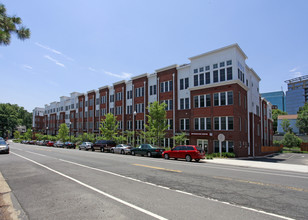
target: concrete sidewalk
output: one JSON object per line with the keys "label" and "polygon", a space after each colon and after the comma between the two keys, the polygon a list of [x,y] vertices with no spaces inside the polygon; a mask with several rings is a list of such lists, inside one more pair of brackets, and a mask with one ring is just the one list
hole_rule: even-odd
{"label": "concrete sidewalk", "polygon": [[282,163],[264,162],[238,159],[225,159],[215,158],[212,160],[205,160],[206,163],[217,164],[228,165],[245,167],[249,167],[267,169],[277,170],[286,171],[297,172],[304,173],[308,173],[308,166],[304,165],[299,165]]}

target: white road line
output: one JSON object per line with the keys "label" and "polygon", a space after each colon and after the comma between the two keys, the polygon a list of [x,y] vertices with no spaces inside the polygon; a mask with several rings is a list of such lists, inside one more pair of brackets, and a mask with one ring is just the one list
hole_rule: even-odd
{"label": "white road line", "polygon": [[[81,164],[66,160],[60,159],[58,159],[58,160],[72,164],[86,168],[109,174],[123,178],[149,185],[171,191],[176,192],[190,196],[196,197],[202,199],[204,199],[223,204],[242,209],[248,210],[259,213],[284,219],[289,220],[294,220],[294,219],[284,216],[259,210],[252,208],[238,205],[223,201],[217,200],[218,199],[208,198],[204,197],[190,193],[184,191],[171,189],[171,188],[143,181],[136,179],[111,172]],[[41,166],[56,173],[74,181],[78,183],[83,183],[80,185],[83,185],[87,187],[104,195],[106,194],[107,197],[111,198],[117,198],[114,200],[118,201],[119,200],[124,202],[120,202],[122,203],[128,203],[126,202],[113,196],[99,190],[86,184],[79,181],[73,178],[61,173],[50,168],[37,162],[22,156],[15,153],[14,154]],[[139,208],[139,207],[136,206],[129,203],[127,204],[131,204],[127,206],[133,207],[132,206]],[[140,208],[145,213],[147,212],[152,213],[148,211]],[[158,216],[159,215],[157,215],[153,213],[152,217],[154,215]],[[160,216],[162,218],[157,218],[160,219],[166,219]],[[58,158],[53,158],[56,159]]]}
{"label": "white road line", "polygon": [[37,162],[28,158],[15,153],[13,153],[13,154],[31,162],[42,167],[51,171],[62,176],[75,182],[83,186],[101,194],[107,197],[125,205],[153,217],[157,219],[163,220],[167,220],[167,219],[163,217],[144,209],[125,201],[109,194],[91,186],[80,181],[76,179],[62,173],[44,165]]}
{"label": "white road line", "polygon": [[29,151],[25,151],[32,154],[40,155],[41,156],[47,157],[49,156],[45,155],[42,154]]}

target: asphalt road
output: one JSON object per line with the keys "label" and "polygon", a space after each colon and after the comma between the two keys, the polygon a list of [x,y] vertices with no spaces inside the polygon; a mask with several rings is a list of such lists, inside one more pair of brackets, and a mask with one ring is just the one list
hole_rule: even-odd
{"label": "asphalt road", "polygon": [[0,155],[0,170],[29,219],[190,219],[194,218],[203,219],[307,219],[308,213],[308,175],[303,173],[287,172],[211,164],[205,162],[197,163],[189,163],[179,160],[168,160],[135,156],[54,148],[38,146],[17,144],[11,144],[11,155]]}

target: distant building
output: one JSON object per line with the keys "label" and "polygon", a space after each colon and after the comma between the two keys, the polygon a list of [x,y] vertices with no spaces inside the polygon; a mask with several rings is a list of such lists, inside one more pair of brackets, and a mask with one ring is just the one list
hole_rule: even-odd
{"label": "distant building", "polygon": [[290,124],[290,128],[292,128],[292,130],[295,134],[299,134],[299,129],[296,125],[296,123],[298,115],[297,114],[295,115],[278,115],[277,128],[278,133],[284,134],[286,132],[284,132],[282,127],[281,125],[283,120],[285,119],[289,120]]}
{"label": "distant building", "polygon": [[25,133],[26,131],[26,126],[17,126],[16,129],[21,133]]}
{"label": "distant building", "polygon": [[308,102],[308,75],[304,75],[306,76],[299,77],[285,81],[288,85],[288,90],[286,93],[286,110],[289,115],[292,114],[297,114],[299,107],[300,107],[304,106],[305,102]]}
{"label": "distant building", "polygon": [[272,108],[274,109],[278,109],[285,112],[286,110],[285,93],[282,91],[276,91],[278,92],[273,92],[263,93],[262,92],[261,97],[264,98],[272,104]]}
{"label": "distant building", "polygon": [[36,107],[33,111],[33,117],[32,128],[34,132],[41,132],[45,129],[44,122],[44,113],[45,109],[43,108]]}

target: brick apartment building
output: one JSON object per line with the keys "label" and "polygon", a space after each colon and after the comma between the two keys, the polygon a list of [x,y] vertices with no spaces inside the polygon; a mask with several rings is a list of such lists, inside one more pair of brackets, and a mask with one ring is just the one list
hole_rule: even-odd
{"label": "brick apartment building", "polygon": [[[175,146],[172,137],[177,134],[185,132],[187,136],[187,144],[201,145],[205,147],[208,153],[219,152],[218,134],[223,134],[226,140],[221,143],[221,152],[235,152],[238,157],[261,155],[261,146],[268,146],[272,145],[273,136],[272,127],[271,104],[265,99],[260,97],[259,88],[260,79],[253,69],[247,66],[245,62],[247,57],[237,43],[225,47],[189,58],[190,63],[181,65],[173,65],[158,69],[153,73],[136,76],[127,81],[116,82],[111,86],[105,86],[83,93],[72,92],[70,97],[60,96],[60,102],[53,102],[44,107],[44,126],[39,128],[47,134],[56,135],[61,123],[67,123],[71,128],[71,133],[76,136],[84,132],[94,133],[100,135],[99,125],[105,114],[110,112],[115,115],[119,124],[119,133],[129,130],[138,131],[145,130],[147,106],[154,101],[167,103],[167,119],[170,126],[161,145],[167,147]],[[142,136],[137,136],[137,143],[142,143]]]}

